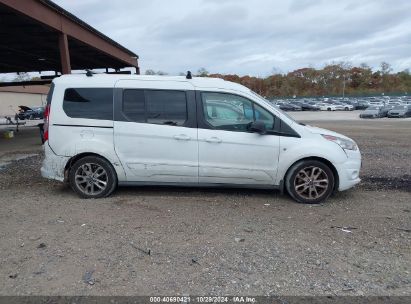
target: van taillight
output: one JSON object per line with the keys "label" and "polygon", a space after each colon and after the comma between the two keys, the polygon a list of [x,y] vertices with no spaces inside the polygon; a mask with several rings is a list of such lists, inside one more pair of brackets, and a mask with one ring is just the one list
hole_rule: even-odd
{"label": "van taillight", "polygon": [[43,136],[44,138],[44,142],[48,140],[49,138],[49,128],[50,110],[50,104],[48,104],[45,109],[44,114],[44,132]]}

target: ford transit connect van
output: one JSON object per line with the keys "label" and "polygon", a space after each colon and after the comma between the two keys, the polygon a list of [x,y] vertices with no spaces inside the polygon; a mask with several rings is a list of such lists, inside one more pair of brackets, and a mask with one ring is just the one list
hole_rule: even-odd
{"label": "ford transit connect van", "polygon": [[159,185],[249,187],[268,188],[284,190],[295,200],[302,203],[318,203],[323,201],[335,191],[348,189],[359,183],[359,172],[361,164],[361,155],[355,142],[343,135],[327,130],[300,124],[272,104],[242,85],[214,78],[200,78],[118,75],[95,75],[91,76],[81,75],[68,75],[57,78],[52,83],[45,112],[45,157],[41,170],[43,177],[69,182],[74,191],[84,198],[98,198],[110,195],[118,186],[131,185]]}

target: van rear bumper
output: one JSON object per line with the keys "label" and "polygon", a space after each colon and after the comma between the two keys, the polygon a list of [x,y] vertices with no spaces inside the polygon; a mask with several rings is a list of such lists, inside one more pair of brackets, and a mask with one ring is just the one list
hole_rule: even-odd
{"label": "van rear bumper", "polygon": [[65,166],[70,158],[63,156],[59,156],[54,153],[47,142],[43,146],[45,157],[42,164],[41,170],[41,174],[44,178],[56,180],[64,182],[64,170]]}

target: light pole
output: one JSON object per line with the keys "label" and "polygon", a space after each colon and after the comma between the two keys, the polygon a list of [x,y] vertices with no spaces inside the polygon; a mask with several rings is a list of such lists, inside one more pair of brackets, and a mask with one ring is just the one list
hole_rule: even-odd
{"label": "light pole", "polygon": [[346,87],[345,78],[345,73],[343,76],[343,100],[345,97],[345,85]]}

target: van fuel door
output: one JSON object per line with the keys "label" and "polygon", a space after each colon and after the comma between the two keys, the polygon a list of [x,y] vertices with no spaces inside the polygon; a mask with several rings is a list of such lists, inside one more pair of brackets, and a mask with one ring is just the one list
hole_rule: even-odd
{"label": "van fuel door", "polygon": [[94,131],[89,129],[85,129],[80,132],[80,135],[83,140],[84,139],[90,139],[94,137]]}

